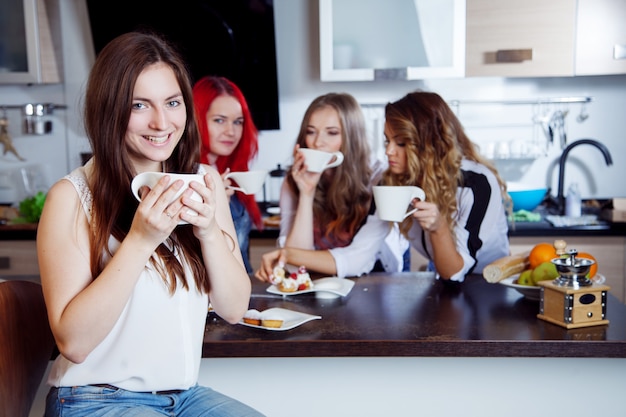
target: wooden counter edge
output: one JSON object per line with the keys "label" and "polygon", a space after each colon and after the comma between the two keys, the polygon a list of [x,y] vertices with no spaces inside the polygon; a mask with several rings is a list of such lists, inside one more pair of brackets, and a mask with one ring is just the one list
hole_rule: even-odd
{"label": "wooden counter edge", "polygon": [[203,358],[250,357],[540,357],[563,358],[626,358],[626,341],[558,340],[490,341],[466,340],[444,341],[423,340],[407,341],[317,341],[311,340],[301,341],[263,341],[259,340],[239,341],[205,341],[203,347]]}

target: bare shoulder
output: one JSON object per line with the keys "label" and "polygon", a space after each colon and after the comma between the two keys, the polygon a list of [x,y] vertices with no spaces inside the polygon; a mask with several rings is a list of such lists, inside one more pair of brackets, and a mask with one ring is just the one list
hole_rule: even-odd
{"label": "bare shoulder", "polygon": [[75,187],[72,182],[67,179],[63,178],[54,183],[47,193],[46,204],[51,201],[60,203],[65,202],[66,204],[70,201],[75,200],[79,200],[79,197]]}
{"label": "bare shoulder", "polygon": [[82,209],[80,197],[74,185],[68,179],[62,179],[54,183],[49,190],[46,196],[44,207],[38,228],[40,230],[46,230],[49,228],[56,230],[60,227],[67,227],[75,225],[77,220],[86,218]]}

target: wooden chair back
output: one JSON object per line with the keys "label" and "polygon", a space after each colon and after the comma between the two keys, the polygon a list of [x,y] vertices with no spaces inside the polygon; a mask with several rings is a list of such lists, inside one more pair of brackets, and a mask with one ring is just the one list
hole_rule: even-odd
{"label": "wooden chair back", "polygon": [[0,417],[28,417],[31,407],[54,348],[54,340],[50,329],[42,291],[40,284],[33,282],[16,280],[0,282]]}

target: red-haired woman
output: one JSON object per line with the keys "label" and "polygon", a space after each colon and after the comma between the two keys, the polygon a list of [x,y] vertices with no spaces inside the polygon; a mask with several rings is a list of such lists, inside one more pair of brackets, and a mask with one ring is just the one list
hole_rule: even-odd
{"label": "red-haired woman", "polygon": [[[249,171],[249,163],[258,153],[258,131],[255,126],[245,98],[240,89],[231,81],[223,77],[207,76],[196,82],[193,88],[193,96],[199,129],[202,140],[201,161],[216,168],[223,177],[230,172]],[[230,201],[230,207],[245,265],[248,272],[252,272],[249,256],[249,233],[253,222],[260,231],[263,227],[260,211],[253,195],[247,195],[239,192],[233,197],[234,191],[227,187],[231,184],[228,178],[224,182]]]}

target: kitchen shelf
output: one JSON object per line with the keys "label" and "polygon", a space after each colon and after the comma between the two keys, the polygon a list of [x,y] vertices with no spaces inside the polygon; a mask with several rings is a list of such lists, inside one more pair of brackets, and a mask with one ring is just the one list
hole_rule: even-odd
{"label": "kitchen shelf", "polygon": [[467,105],[491,105],[495,104],[510,105],[519,105],[552,104],[565,104],[588,103],[592,102],[592,97],[583,96],[581,97],[559,97],[549,98],[527,99],[517,99],[511,100],[507,99],[499,100],[452,100],[448,103],[452,106]]}
{"label": "kitchen shelf", "polygon": [[[55,110],[63,110],[67,109],[67,106],[62,104],[46,103],[37,103],[43,105],[45,110],[46,114],[51,114]],[[0,104],[0,111],[9,110],[23,110],[27,104],[17,105],[8,105]]]}

